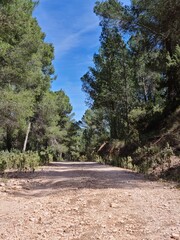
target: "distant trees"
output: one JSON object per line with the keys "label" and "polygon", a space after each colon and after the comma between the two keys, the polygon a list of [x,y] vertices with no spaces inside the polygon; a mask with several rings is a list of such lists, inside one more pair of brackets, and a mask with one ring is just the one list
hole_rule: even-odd
{"label": "distant trees", "polygon": [[81,155],[85,156],[88,160],[93,160],[94,162],[94,158],[99,146],[99,143],[106,141],[109,135],[109,127],[105,116],[105,112],[101,109],[96,109],[94,110],[88,109],[85,113],[82,119],[81,126],[81,146],[80,151]]}

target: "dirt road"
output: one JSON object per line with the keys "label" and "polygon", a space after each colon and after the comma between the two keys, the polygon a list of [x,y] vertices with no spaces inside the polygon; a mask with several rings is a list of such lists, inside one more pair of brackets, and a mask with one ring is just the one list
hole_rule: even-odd
{"label": "dirt road", "polygon": [[157,240],[180,239],[180,191],[174,188],[172,184],[158,182],[146,180],[142,176],[127,170],[101,165],[94,163],[54,163],[49,166],[45,167],[33,173],[29,173],[13,174],[13,178],[9,180],[4,179],[0,179],[0,239],[5,240],[87,240],[93,239],[108,240]]}

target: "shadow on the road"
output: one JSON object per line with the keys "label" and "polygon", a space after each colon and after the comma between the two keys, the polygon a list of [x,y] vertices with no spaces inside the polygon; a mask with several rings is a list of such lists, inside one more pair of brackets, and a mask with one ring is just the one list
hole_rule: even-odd
{"label": "shadow on the road", "polygon": [[140,187],[142,182],[146,181],[143,175],[135,173],[131,171],[124,169],[102,165],[95,163],[74,163],[53,163],[51,164],[43,170],[40,170],[34,173],[15,173],[9,173],[9,177],[17,178],[24,181],[21,182],[22,190],[12,192],[13,195],[20,196],[30,196],[39,197],[53,194],[58,193],[62,190],[95,189],[128,189],[132,189]]}

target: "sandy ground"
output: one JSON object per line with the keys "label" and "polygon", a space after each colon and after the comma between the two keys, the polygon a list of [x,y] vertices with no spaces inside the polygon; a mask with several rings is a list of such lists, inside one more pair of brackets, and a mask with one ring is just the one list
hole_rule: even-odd
{"label": "sandy ground", "polygon": [[180,191],[175,188],[172,184],[146,180],[143,176],[124,169],[96,164],[97,163],[74,163],[53,163],[46,167],[41,168],[34,173],[11,173],[11,179],[0,178],[0,239],[5,240],[41,240],[45,239],[50,240],[89,240],[93,239],[108,240],[157,240],[180,239]]}

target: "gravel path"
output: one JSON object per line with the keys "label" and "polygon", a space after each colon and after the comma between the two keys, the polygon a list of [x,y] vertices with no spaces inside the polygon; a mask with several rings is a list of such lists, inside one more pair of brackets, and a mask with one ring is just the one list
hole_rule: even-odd
{"label": "gravel path", "polygon": [[108,240],[157,240],[180,239],[180,191],[175,188],[172,184],[146,180],[143,176],[132,172],[128,170],[91,163],[74,163],[53,163],[49,166],[40,169],[34,173],[11,173],[11,179],[8,180],[0,178],[0,239],[5,240],[87,240],[93,239]]}

